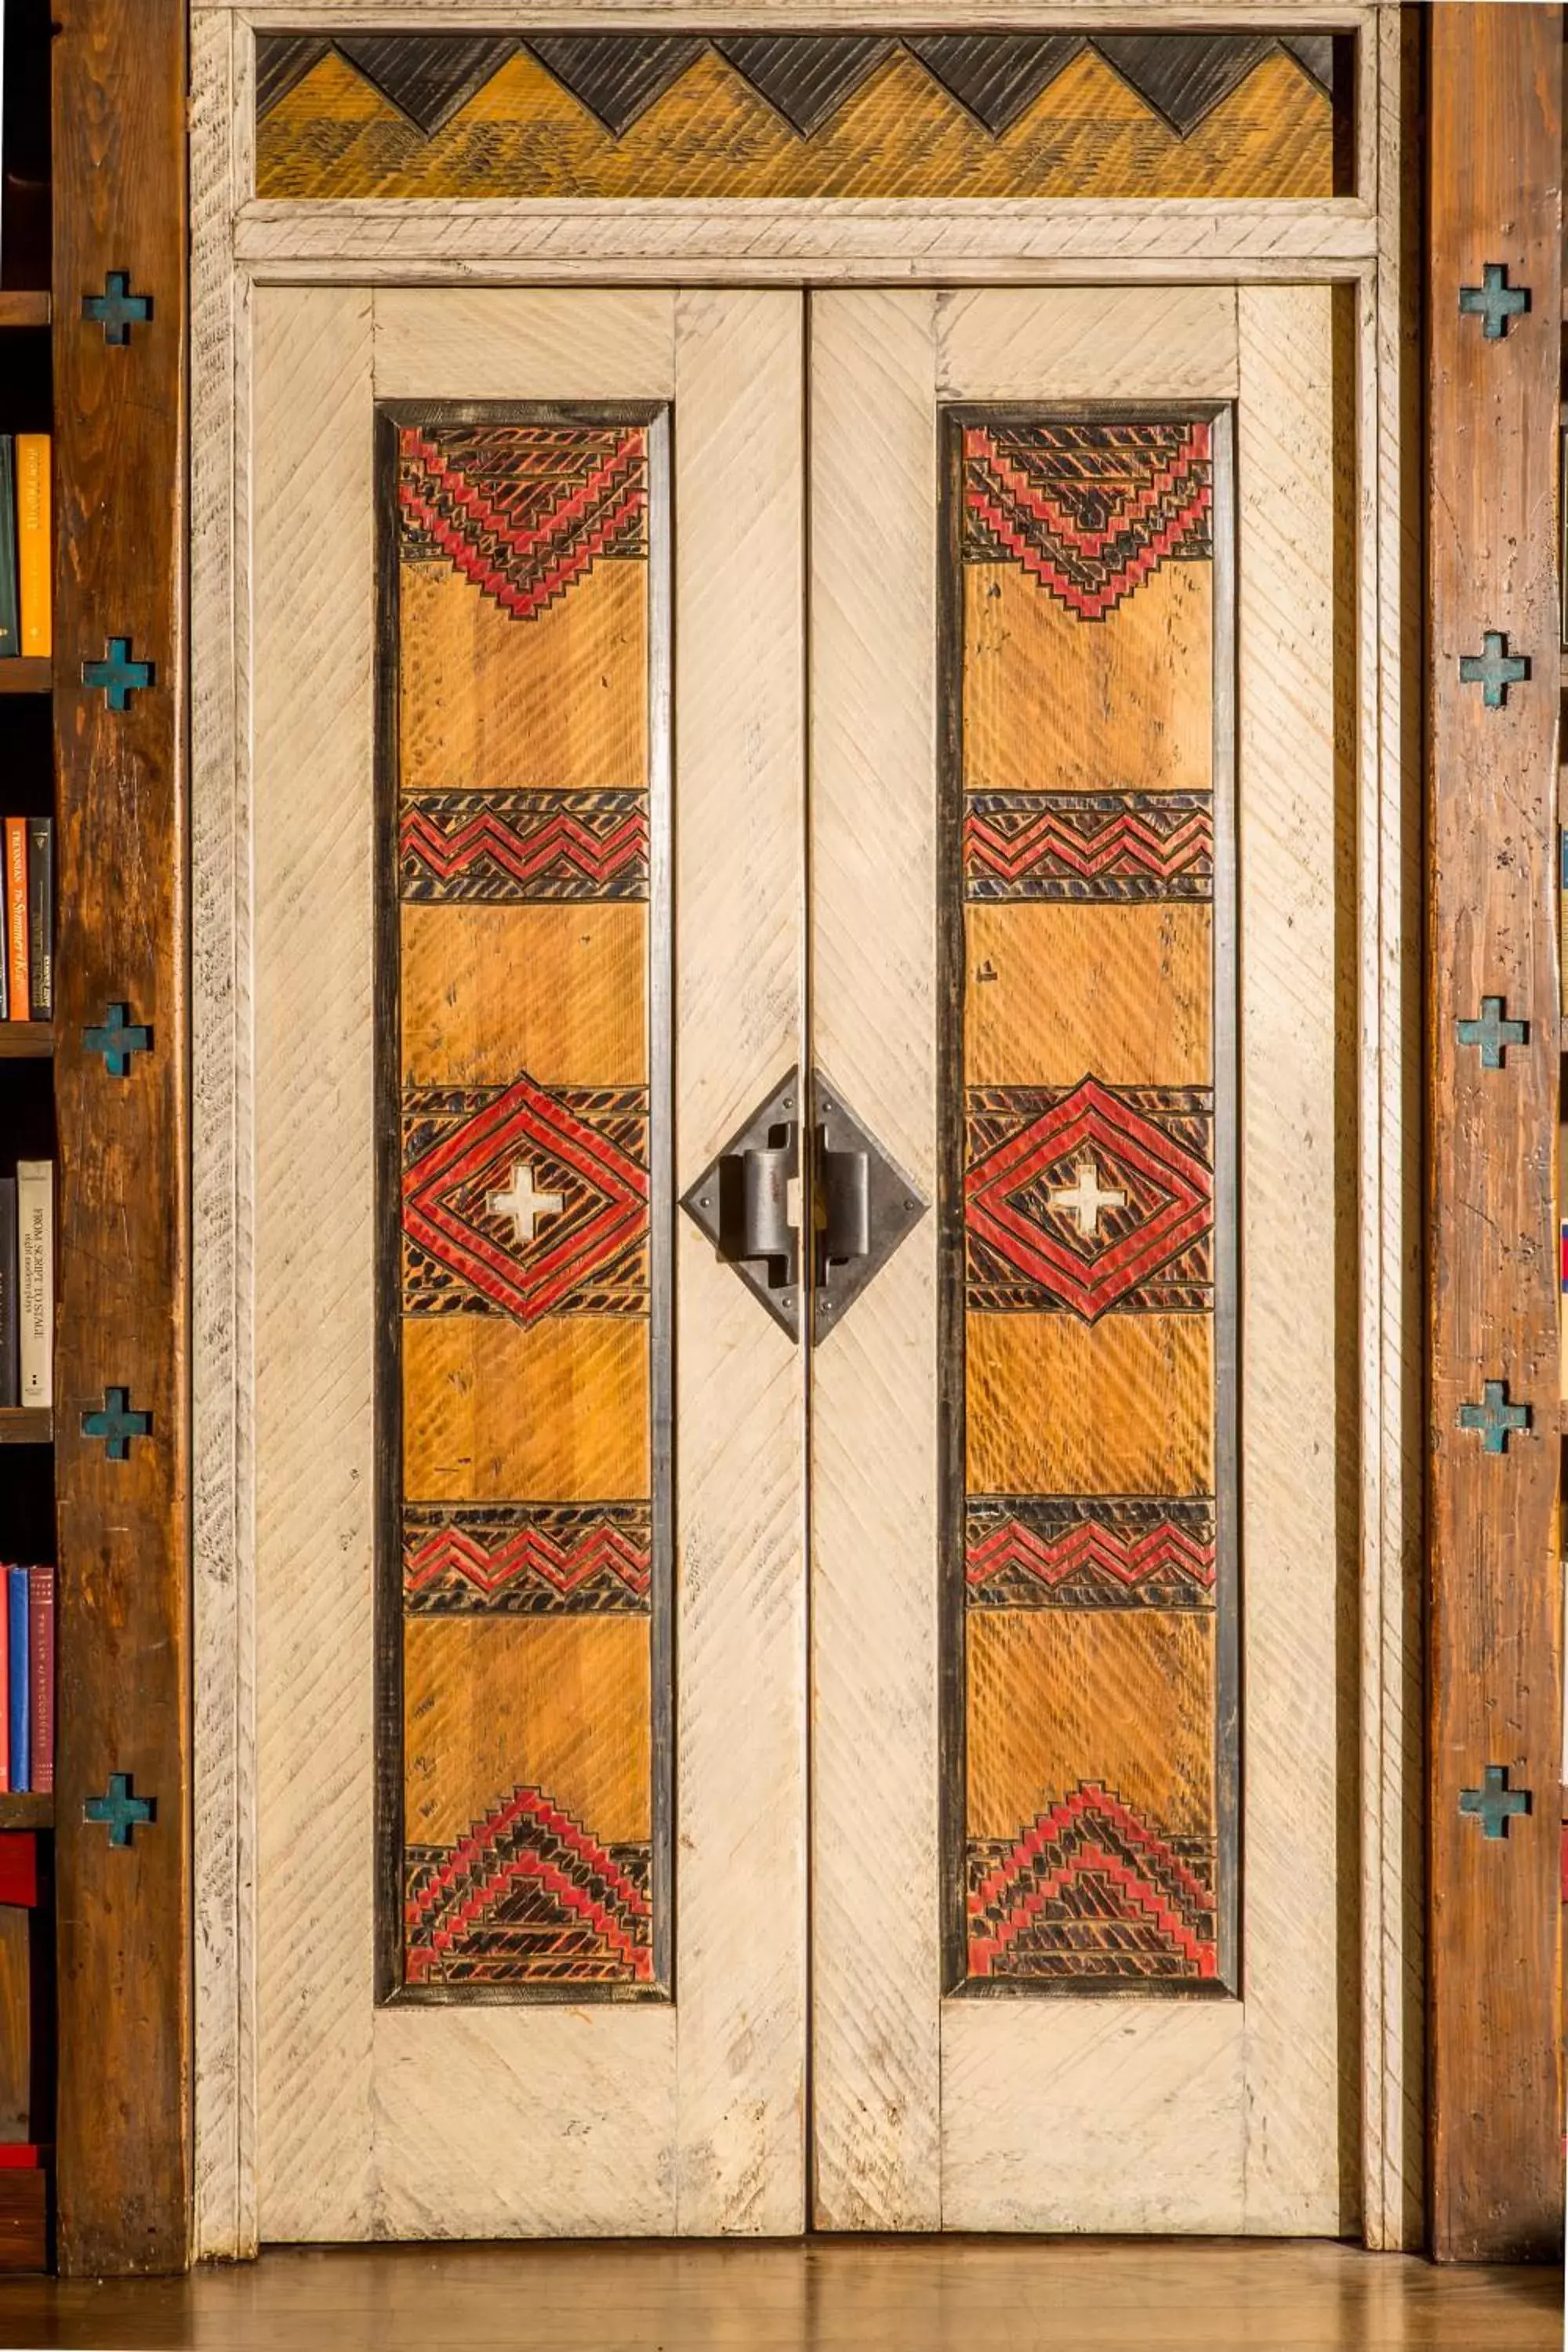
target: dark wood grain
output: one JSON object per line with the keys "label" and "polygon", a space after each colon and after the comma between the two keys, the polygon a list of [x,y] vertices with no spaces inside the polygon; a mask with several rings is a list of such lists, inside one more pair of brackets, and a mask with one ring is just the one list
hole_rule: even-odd
{"label": "dark wood grain", "polygon": [[47,1058],[52,1054],[54,1046],[54,1030],[52,1022],[0,1022],[0,1059],[33,1059]]}
{"label": "dark wood grain", "polygon": [[52,663],[48,658],[35,656],[12,656],[0,661],[0,694],[47,694],[52,686]]}
{"label": "dark wood grain", "polygon": [[[58,2258],[68,2274],[180,2270],[188,2259],[190,2195],[187,1509],[184,671],[184,454],[185,13],[181,0],[57,0],[54,50],[57,748],[58,889],[57,1101],[59,1174],[59,1299],[56,1420],[60,1623],[57,1829],[58,1879]],[[158,1043],[120,1080],[81,1045],[81,1030],[116,1001],[135,1004]],[[80,310],[110,270],[126,270],[155,300],[154,320],[117,347]],[[110,635],[127,636],[156,677],[121,714],[79,681]],[[156,1801],[156,1821],[121,1848],[82,1814],[117,1771]],[[152,1414],[152,1434],[117,1462],[79,1426],[114,1383]]]}
{"label": "dark wood grain", "polygon": [[[1431,1208],[1431,1480],[1429,1533],[1430,2188],[1432,2251],[1447,2260],[1560,2257],[1563,2227],[1563,2172],[1558,2082],[1561,1593],[1554,1533],[1560,1461],[1554,1167],[1560,1075],[1552,927],[1559,636],[1553,539],[1561,319],[1561,7],[1481,5],[1430,10],[1428,223]],[[1458,669],[1489,629],[1502,631],[1533,672],[1493,710]],[[1458,307],[1461,285],[1480,285],[1485,263],[1506,264],[1509,285],[1530,289],[1530,310],[1496,340]],[[1494,1070],[1456,1036],[1487,995],[1500,996],[1531,1035]],[[1492,1379],[1531,1410],[1531,1427],[1494,1454],[1458,1421]],[[1531,1794],[1531,1812],[1493,1838],[1458,1803],[1492,1764]]]}
{"label": "dark wood grain", "polygon": [[0,2168],[0,2272],[44,2272],[48,2266],[48,2177],[44,2169]]}
{"label": "dark wood grain", "polygon": [[47,289],[0,289],[0,329],[28,329],[47,328],[51,318],[51,298]]}

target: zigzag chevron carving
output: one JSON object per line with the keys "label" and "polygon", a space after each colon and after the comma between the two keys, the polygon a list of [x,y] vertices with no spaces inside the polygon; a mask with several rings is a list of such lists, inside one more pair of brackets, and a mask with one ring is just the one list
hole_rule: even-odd
{"label": "zigzag chevron carving", "polygon": [[511,34],[346,34],[329,38],[311,34],[265,31],[258,36],[257,118],[261,121],[333,48],[427,137],[444,126],[514,52],[527,50],[616,137],[620,137],[712,46],[797,135],[807,140],[826,126],[872,72],[900,47],[992,136],[1003,134],[1082,49],[1092,48],[1171,130],[1184,139],[1272,53],[1283,50],[1321,90],[1332,96],[1333,41],[1331,35],[1273,36],[1247,33],[912,35],[904,39],[864,34],[746,34],[709,40],[703,34],[540,34],[524,40]]}

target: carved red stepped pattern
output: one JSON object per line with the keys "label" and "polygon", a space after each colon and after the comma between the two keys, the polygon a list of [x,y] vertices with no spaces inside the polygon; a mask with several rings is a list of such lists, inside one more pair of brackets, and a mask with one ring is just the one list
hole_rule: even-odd
{"label": "carved red stepped pattern", "polygon": [[607,458],[563,489],[537,524],[524,523],[485,495],[447,458],[440,447],[411,428],[405,430],[399,491],[403,512],[469,581],[516,619],[532,619],[588,570],[600,556],[615,551],[639,532],[647,501],[643,432],[638,428],[625,434]]}
{"label": "carved red stepped pattern", "polygon": [[[444,1957],[459,1950],[471,1931],[491,1916],[507,1893],[520,1879],[532,1879],[558,1903],[563,1912],[598,1934],[616,1974],[636,1982],[651,1981],[654,1968],[647,1931],[652,1911],[645,1895],[620,1869],[610,1852],[538,1790],[521,1788],[464,1836],[405,1908],[405,1978],[412,1985],[426,1980]],[[597,1880],[609,1890],[615,1906],[595,1895],[584,1878]]]}
{"label": "carved red stepped pattern", "polygon": [[[998,1961],[1052,1902],[1089,1874],[1107,1882],[1148,1921],[1157,1927],[1168,1948],[1186,1960],[1201,1980],[1215,1975],[1218,1958],[1214,1941],[1196,1933],[1182,1906],[1205,1916],[1212,1915],[1214,1896],[1160,1835],[1102,1785],[1090,1781],[1043,1813],[968,1897],[970,1976],[991,1977]],[[1121,1840],[1147,1858],[1148,1867],[1141,1871],[1112,1853],[1095,1837],[1096,1827],[1113,1829]],[[1061,1850],[1051,1866],[1037,1879],[1032,1873],[1053,1848]]]}

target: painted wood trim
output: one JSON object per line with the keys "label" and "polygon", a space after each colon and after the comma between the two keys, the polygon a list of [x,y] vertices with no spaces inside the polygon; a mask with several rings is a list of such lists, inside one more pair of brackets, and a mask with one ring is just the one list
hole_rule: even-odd
{"label": "painted wood trim", "polygon": [[[237,13],[249,25],[302,29],[374,16],[378,30],[557,26],[562,12],[553,0],[380,0],[372,7],[363,0],[192,0],[192,16]],[[1149,29],[1214,31],[1215,0],[1057,0],[1055,6],[1035,0],[946,0],[941,16],[944,28],[1118,29],[1144,24]],[[672,20],[697,27],[753,26],[760,12],[752,0],[586,0],[571,13],[574,28],[634,30],[642,26],[662,28]],[[1314,7],[1299,0],[1242,0],[1224,7],[1224,28],[1354,30],[1372,27],[1376,7],[1343,4]],[[776,0],[765,12],[770,27],[778,29],[843,28],[842,0]],[[905,26],[920,15],[909,0],[857,0],[856,24]]]}
{"label": "painted wood trim", "polygon": [[511,274],[523,263],[533,278],[610,267],[618,279],[700,278],[737,271],[795,284],[900,268],[938,284],[1027,270],[1045,278],[1100,278],[1107,263],[1178,278],[1258,275],[1339,274],[1374,257],[1377,224],[1369,202],[1284,200],[1226,205],[1177,198],[1142,207],[1113,200],[1024,203],[985,199],[951,205],[802,199],[786,207],[747,198],[722,206],[659,199],[636,208],[582,201],[568,209],[533,203],[325,201],[309,205],[245,198],[236,215],[236,257],[259,278],[422,275],[448,280]]}
{"label": "painted wood trim", "polygon": [[[181,0],[62,0],[54,49],[55,730],[59,821],[57,1054],[58,1307],[55,1412],[59,1584],[58,1785],[58,2260],[68,2275],[183,2269],[190,2229],[189,1509],[185,703],[185,26]],[[118,1000],[153,1025],[155,1046],[121,1082],[82,1048],[81,1031]],[[114,347],[80,308],[111,268],[127,268],[154,299],[153,320]],[[120,1771],[157,1805],[154,1822],[118,1847],[82,1811]],[[81,1427],[113,1383],[153,1417],[150,1435],[116,1462]],[[154,674],[121,713],[81,677],[117,635]]]}
{"label": "painted wood trim", "polygon": [[[255,1843],[253,1583],[236,1565],[254,1559],[251,1094],[253,1089],[249,735],[237,722],[245,677],[240,618],[247,612],[249,541],[243,467],[236,463],[249,434],[249,301],[231,266],[227,187],[241,176],[237,149],[252,117],[247,74],[251,51],[234,17],[225,14],[192,20],[192,410],[223,412],[230,427],[193,435],[191,474],[192,767],[203,782],[192,799],[193,1223],[203,1243],[194,1256],[192,1330],[194,1631],[196,1667],[193,1727],[195,1898],[195,2254],[242,2259],[256,2252],[253,1885]],[[225,1673],[204,1672],[202,1662],[222,1657]]]}
{"label": "painted wood trim", "polygon": [[[1561,320],[1563,9],[1523,5],[1430,11],[1427,268],[1428,415],[1430,1413],[1428,1801],[1431,2244],[1439,2259],[1555,2258],[1563,2244],[1563,2189],[1557,2045],[1560,2030],[1561,1572],[1557,1549],[1560,1420],[1555,1146],[1561,1089],[1552,874],[1560,698],[1555,534]],[[1490,260],[1530,290],[1530,310],[1494,340],[1458,303]],[[1531,663],[1531,677],[1493,709],[1458,671],[1492,629]],[[1479,1014],[1483,995],[1500,996],[1530,1034],[1494,1070],[1458,1039],[1456,1024]],[[1530,1425],[1496,1452],[1458,1420],[1491,1380],[1530,1411]],[[1530,1795],[1530,1812],[1491,1836],[1459,1804],[1492,1765]]]}
{"label": "painted wood trim", "polygon": [[1379,12],[1378,174],[1379,251],[1376,278],[1362,288],[1359,405],[1362,496],[1376,518],[1361,540],[1363,737],[1358,828],[1360,1090],[1362,1345],[1362,2060],[1363,2230],[1368,2247],[1396,2250],[1425,2243],[1425,1843],[1422,1622],[1424,1430],[1420,1067],[1415,1033],[1421,982],[1421,527],[1419,152],[1413,137],[1420,84],[1423,13],[1391,4]]}
{"label": "painted wood trim", "polygon": [[813,298],[808,390],[812,480],[811,898],[813,1058],[932,1207],[813,1360],[810,1429],[812,1738],[814,2221],[824,2229],[929,2230],[941,2227],[939,1727],[939,1363],[937,1296],[937,1044],[944,1010],[935,971],[937,866],[937,320],[942,298],[924,292],[867,290]]}

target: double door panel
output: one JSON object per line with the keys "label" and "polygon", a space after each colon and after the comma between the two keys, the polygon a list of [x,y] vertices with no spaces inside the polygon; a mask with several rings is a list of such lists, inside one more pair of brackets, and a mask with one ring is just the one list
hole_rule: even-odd
{"label": "double door panel", "polygon": [[[393,292],[320,288],[259,295],[255,382],[258,1421],[257,1480],[261,2225],[267,2238],[947,2227],[1334,2231],[1346,2223],[1347,1937],[1344,1384],[1354,1349],[1342,1314],[1345,628],[1330,294],[1315,288],[934,292]],[[762,1099],[791,1081],[797,1257],[763,1262],[773,1316],[679,1203]],[[827,1087],[876,1139],[921,1216],[840,1319],[811,1298]]]}

